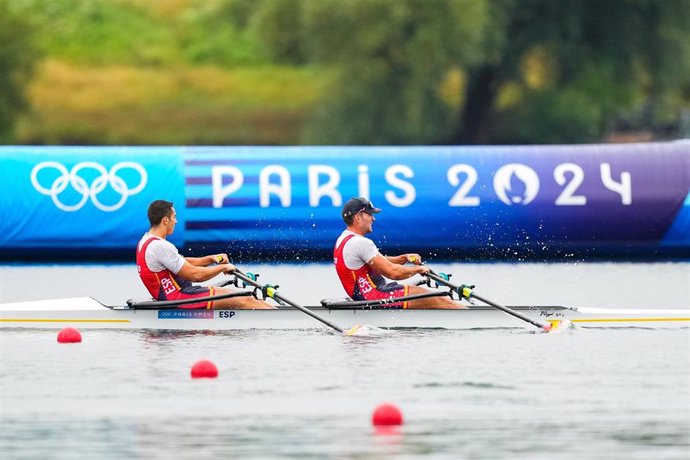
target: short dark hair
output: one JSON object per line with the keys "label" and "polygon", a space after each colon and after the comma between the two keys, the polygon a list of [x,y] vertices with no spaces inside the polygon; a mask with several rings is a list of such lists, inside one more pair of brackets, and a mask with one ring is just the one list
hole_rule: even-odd
{"label": "short dark hair", "polygon": [[172,215],[173,209],[173,203],[168,201],[162,200],[156,200],[149,205],[147,214],[151,227],[154,227],[159,225],[164,217]]}

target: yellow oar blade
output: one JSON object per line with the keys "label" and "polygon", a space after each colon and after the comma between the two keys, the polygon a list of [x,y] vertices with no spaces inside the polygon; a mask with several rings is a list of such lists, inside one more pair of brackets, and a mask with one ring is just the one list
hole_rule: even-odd
{"label": "yellow oar blade", "polygon": [[562,333],[568,331],[576,329],[574,325],[570,320],[549,320],[547,324],[548,328],[546,326],[544,329],[545,332],[554,333]]}

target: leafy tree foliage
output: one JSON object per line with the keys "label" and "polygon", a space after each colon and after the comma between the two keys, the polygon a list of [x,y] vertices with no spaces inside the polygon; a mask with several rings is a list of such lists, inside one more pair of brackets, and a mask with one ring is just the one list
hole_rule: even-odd
{"label": "leafy tree foliage", "polygon": [[479,57],[477,50],[486,13],[484,0],[345,0],[336,1],[284,0],[270,0],[256,3],[257,10],[250,23],[258,38],[264,41],[276,58],[296,64],[313,63],[332,70],[326,96],[312,119],[304,140],[309,143],[350,144],[391,144],[434,143],[449,136],[454,117],[448,104],[443,101],[440,89],[450,70]]}
{"label": "leafy tree foliage", "polygon": [[[251,87],[240,99],[224,73],[206,69],[207,89],[234,98],[236,120],[251,114],[271,131],[269,119],[278,128],[270,143],[294,143],[293,133],[306,125],[300,140],[305,143],[338,144],[556,143],[598,141],[622,126],[672,133],[683,116],[690,121],[690,0],[193,0],[152,2],[145,0],[0,0],[0,141],[8,140],[18,114],[28,106],[24,95],[38,51],[52,58],[45,69],[64,69],[54,61],[68,62],[75,73],[98,66],[104,75],[113,76],[109,67],[134,66],[163,74],[175,74],[187,66],[223,66]],[[164,104],[179,107],[178,116],[211,111],[213,120],[228,118],[228,105],[215,100],[209,105],[187,86],[184,91],[165,97]],[[149,94],[161,94],[141,86],[142,97],[131,101],[145,118],[157,119]],[[281,73],[290,67],[302,76],[298,92],[285,90]],[[103,134],[119,123],[107,123],[91,139],[122,139]],[[88,124],[69,127],[69,133],[94,129]],[[266,115],[266,97],[280,113]],[[49,108],[37,107],[37,119]],[[249,133],[242,142],[257,142]],[[102,98],[90,98],[96,105]]]}
{"label": "leafy tree foliage", "polygon": [[[617,119],[638,113],[648,125],[678,118],[679,109],[688,102],[690,81],[690,0],[376,0],[255,0],[250,7],[248,0],[229,0],[235,5],[244,5],[248,25],[276,59],[298,65],[316,64],[332,71],[328,93],[311,122],[305,141],[321,143],[398,144],[425,143],[536,143],[598,141]],[[458,87],[462,109],[456,108],[442,97],[440,89],[454,69],[460,69],[467,83]]]}
{"label": "leafy tree foliage", "polygon": [[645,109],[647,126],[659,122],[670,109],[677,119],[683,90],[690,87],[690,4],[687,0],[565,0],[558,2],[539,0],[491,0],[492,23],[483,45],[485,58],[481,63],[470,68],[466,103],[455,141],[461,143],[537,143],[598,141],[617,118],[637,110]]}
{"label": "leafy tree foliage", "polygon": [[15,121],[20,112],[28,107],[25,91],[26,85],[33,70],[35,61],[37,56],[36,49],[32,41],[32,26],[20,16],[11,11],[8,5],[8,0],[0,0],[0,142],[7,143],[11,141]]}

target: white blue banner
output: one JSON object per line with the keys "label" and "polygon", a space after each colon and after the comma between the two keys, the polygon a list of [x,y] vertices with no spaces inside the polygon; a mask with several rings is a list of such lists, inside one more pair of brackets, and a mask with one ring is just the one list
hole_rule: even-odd
{"label": "white blue banner", "polygon": [[339,213],[343,203],[353,196],[368,196],[381,211],[370,236],[386,254],[411,249],[428,256],[530,259],[608,254],[645,257],[690,255],[690,142],[615,145],[475,147],[159,147],[155,148],[69,147],[0,147],[0,249],[112,248],[130,252],[147,227],[146,208],[154,198],[174,201],[179,221],[172,240],[187,255],[220,250],[241,256],[298,260],[309,256],[325,261],[344,225]]}
{"label": "white blue banner", "polygon": [[[184,206],[184,183],[181,154],[178,149],[157,148],[102,147],[0,147],[0,248],[32,250],[30,249],[64,249],[67,256],[71,249],[80,252],[103,248],[127,250],[134,254],[135,244],[148,228],[147,211],[149,202],[156,198],[167,199]],[[178,243],[184,243],[184,212],[178,224],[182,231],[171,239]]]}

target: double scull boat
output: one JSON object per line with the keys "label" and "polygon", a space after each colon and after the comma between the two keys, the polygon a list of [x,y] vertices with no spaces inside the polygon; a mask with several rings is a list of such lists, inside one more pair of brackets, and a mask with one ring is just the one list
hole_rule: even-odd
{"label": "double scull boat", "polygon": [[[129,305],[108,306],[89,296],[61,299],[0,304],[0,328],[27,328],[60,329],[66,327],[86,329],[213,330],[269,329],[301,329],[324,328],[325,326],[296,308],[282,306],[274,310],[220,310],[140,307]],[[491,306],[472,306],[467,309],[453,310],[421,309],[407,310],[381,307],[337,306],[330,307],[314,306],[308,308],[332,323],[346,325],[361,323],[383,328],[427,328],[450,329],[526,328],[526,323]],[[512,306],[514,310],[531,319],[546,323],[569,321],[578,327],[599,328],[643,327],[648,328],[690,328],[690,309],[627,309],[571,308],[559,306]]]}

